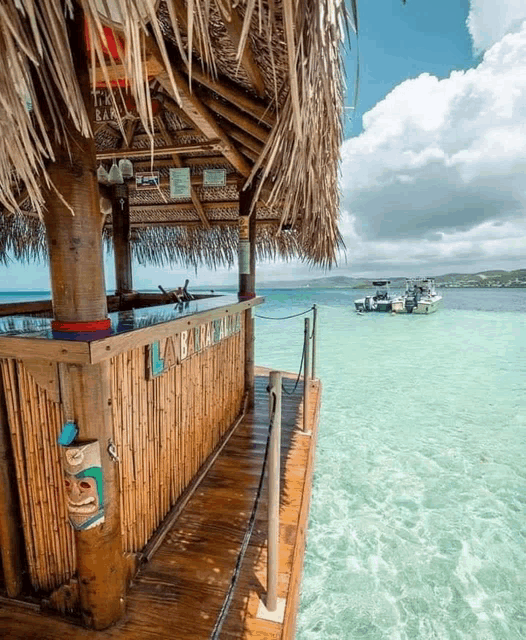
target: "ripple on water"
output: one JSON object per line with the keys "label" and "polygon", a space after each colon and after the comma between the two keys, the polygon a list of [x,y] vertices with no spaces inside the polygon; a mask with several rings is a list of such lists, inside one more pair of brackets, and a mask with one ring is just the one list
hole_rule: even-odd
{"label": "ripple on water", "polygon": [[[320,309],[318,371],[324,386],[318,450],[297,636],[297,640],[502,640],[526,639],[526,404],[523,384],[526,379],[526,313],[480,311],[444,309],[430,317],[358,317],[333,294]],[[274,362],[259,356],[260,363],[297,369],[300,342],[291,346],[290,334],[277,335],[274,327],[257,326],[260,353],[273,354]]]}

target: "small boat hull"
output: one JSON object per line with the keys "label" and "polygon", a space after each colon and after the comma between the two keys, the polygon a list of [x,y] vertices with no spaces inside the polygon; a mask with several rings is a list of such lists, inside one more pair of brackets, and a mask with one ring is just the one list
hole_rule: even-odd
{"label": "small boat hull", "polygon": [[432,299],[426,300],[420,300],[417,305],[413,310],[413,313],[420,314],[427,314],[435,312],[441,305],[442,297],[438,296]]}

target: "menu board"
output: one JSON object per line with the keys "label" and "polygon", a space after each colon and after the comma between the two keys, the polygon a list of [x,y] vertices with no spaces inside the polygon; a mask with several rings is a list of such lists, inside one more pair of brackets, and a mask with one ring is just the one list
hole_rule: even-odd
{"label": "menu board", "polygon": [[226,169],[205,169],[203,172],[203,186],[212,187],[222,187],[226,185]]}
{"label": "menu board", "polygon": [[190,198],[191,196],[190,168],[187,167],[183,168],[170,168],[170,197],[174,199]]}

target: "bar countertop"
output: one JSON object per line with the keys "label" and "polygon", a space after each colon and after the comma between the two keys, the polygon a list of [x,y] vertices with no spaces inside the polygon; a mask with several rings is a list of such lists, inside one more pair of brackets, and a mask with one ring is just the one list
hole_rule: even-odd
{"label": "bar countertop", "polygon": [[[239,304],[240,300],[236,295],[222,295],[191,300],[183,303],[171,303],[114,312],[108,314],[111,321],[111,332],[108,337],[115,336],[160,324],[182,319],[186,317]],[[52,319],[20,314],[0,318],[0,337],[8,337],[54,339],[51,326]]]}

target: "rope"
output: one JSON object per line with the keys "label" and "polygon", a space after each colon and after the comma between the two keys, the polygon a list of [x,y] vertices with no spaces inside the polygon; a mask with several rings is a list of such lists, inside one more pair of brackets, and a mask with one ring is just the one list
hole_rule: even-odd
{"label": "rope", "polygon": [[304,339],[304,342],[300,364],[298,374],[293,390],[290,392],[285,388],[283,378],[282,381],[282,391],[288,395],[293,395],[295,392],[299,383],[299,381],[301,377],[301,373],[303,368],[303,364],[305,355],[306,347],[306,342]]}
{"label": "rope", "polygon": [[269,450],[270,440],[273,428],[276,404],[276,395],[273,393],[273,402],[265,451],[259,483],[251,515],[247,527],[228,590],[217,618],[209,640],[218,640],[224,623],[230,607],[244,557],[254,528],[257,510],[262,491]]}
{"label": "rope", "polygon": [[296,314],[283,317],[271,317],[255,314],[255,317],[270,320],[284,320],[302,316],[303,315],[305,315],[314,309],[315,308],[314,306],[303,312]]}

